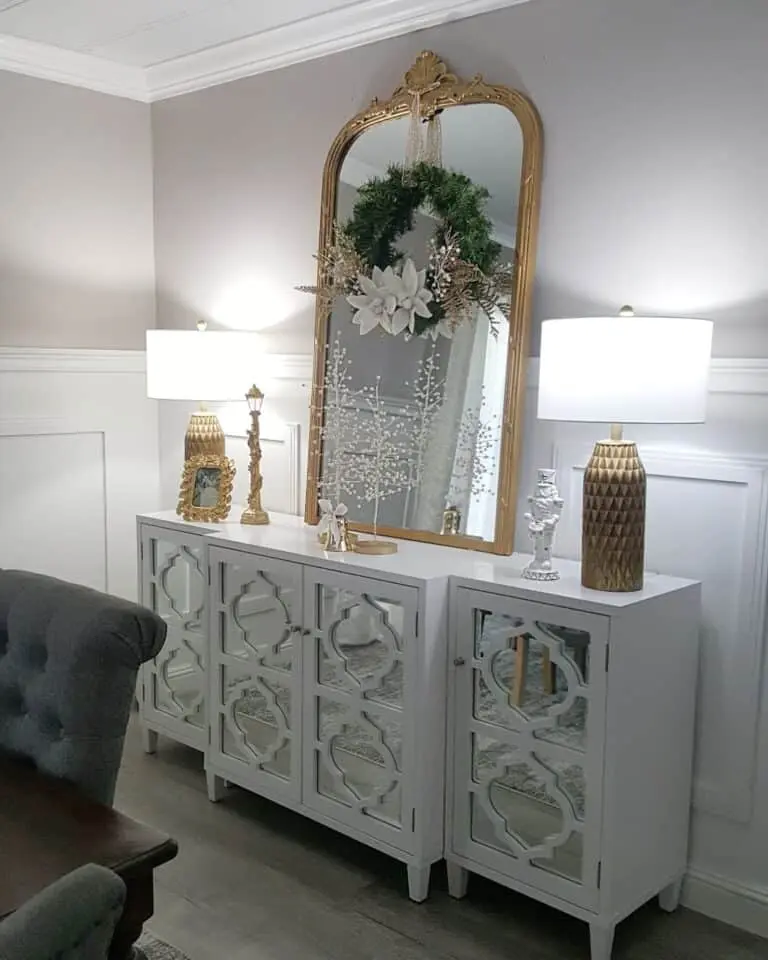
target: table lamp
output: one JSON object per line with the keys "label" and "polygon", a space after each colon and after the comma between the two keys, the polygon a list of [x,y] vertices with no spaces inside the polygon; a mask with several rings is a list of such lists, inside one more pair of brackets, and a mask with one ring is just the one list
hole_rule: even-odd
{"label": "table lamp", "polygon": [[217,416],[205,409],[204,402],[242,401],[244,394],[258,372],[260,336],[254,332],[208,331],[202,322],[196,330],[147,330],[146,338],[147,396],[154,399],[195,401],[201,403],[200,410],[191,414],[185,437],[185,460],[196,455],[225,455],[225,438]]}
{"label": "table lamp", "polygon": [[630,307],[623,307],[619,316],[548,320],[543,323],[540,356],[538,417],[549,420],[611,423],[610,438],[596,443],[584,476],[582,524],[582,585],[592,589],[621,592],[641,590],[643,584],[646,494],[646,475],[635,443],[624,439],[622,423],[693,423],[705,420],[713,322],[699,319],[636,317]]}

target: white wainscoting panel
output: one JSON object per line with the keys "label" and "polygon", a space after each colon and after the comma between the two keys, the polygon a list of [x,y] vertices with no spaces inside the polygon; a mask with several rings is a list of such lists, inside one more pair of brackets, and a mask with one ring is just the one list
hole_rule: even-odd
{"label": "white wainscoting panel", "polygon": [[[701,652],[695,790],[695,806],[710,813],[746,823],[751,820],[759,712],[768,564],[766,526],[768,514],[768,459],[741,460],[736,458],[658,451],[643,447],[641,453],[648,477],[646,556],[647,569],[702,580],[704,617]],[[561,492],[567,504],[558,533],[558,553],[574,557],[580,555],[580,512],[584,468],[591,451],[580,442],[560,441],[555,450]]]}
{"label": "white wainscoting panel", "polygon": [[135,515],[160,507],[159,489],[157,403],[146,398],[143,352],[135,351],[67,350],[1,348],[0,353],[0,466],[4,490],[10,470],[19,496],[0,498],[0,567],[12,565],[54,574],[135,600],[136,591]]}
{"label": "white wainscoting panel", "polygon": [[[3,492],[0,510],[0,567],[26,569],[70,580],[101,590],[107,589],[105,455],[104,432],[88,432],[64,421],[0,421],[0,488]],[[62,544],[72,544],[71,550],[62,549]]]}

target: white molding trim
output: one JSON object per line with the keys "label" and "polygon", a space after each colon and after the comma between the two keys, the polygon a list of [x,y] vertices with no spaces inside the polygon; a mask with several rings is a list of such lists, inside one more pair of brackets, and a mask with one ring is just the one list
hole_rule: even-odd
{"label": "white molding trim", "polygon": [[[0,347],[0,373],[22,372],[111,373],[143,373],[145,369],[145,354],[143,350],[70,349],[27,347]],[[713,358],[711,366],[710,392],[746,395],[768,395],[768,358],[740,358],[729,359]],[[311,354],[270,354],[270,379],[299,381],[307,385],[311,384],[313,372],[313,359]],[[532,390],[538,387],[539,358],[531,357],[528,361],[527,387]]]}
{"label": "white molding trim", "polygon": [[686,907],[713,918],[748,931],[759,936],[768,937],[768,888],[741,883],[722,876],[692,867],[688,872],[683,885],[682,902]]}
{"label": "white molding trim", "polygon": [[[146,372],[145,352],[141,350],[121,350],[0,347],[0,373],[133,373],[140,374]],[[297,381],[307,385],[311,384],[313,369],[313,358],[311,354],[269,354],[269,379]]]}
{"label": "white molding trim", "polygon": [[[709,392],[745,395],[768,395],[768,358],[711,358]],[[530,357],[528,361],[527,374],[527,389],[534,390],[538,388],[539,376],[539,357]]]}
{"label": "white molding trim", "polygon": [[519,4],[530,0],[360,0],[351,4],[152,66],[145,69],[127,66],[110,60],[0,34],[0,69],[144,102],[164,99],[339,52],[411,32]]}
{"label": "white molding trim", "polygon": [[146,72],[150,101],[164,99],[321,57],[415,31],[511,6],[529,0],[364,0],[248,37],[150,67]]}
{"label": "white molding trim", "polygon": [[93,56],[63,49],[47,44],[38,43],[0,34],[0,69],[24,75],[87,89],[106,94],[144,102],[149,101],[146,72],[142,68],[131,67]]}
{"label": "white molding trim", "polygon": [[768,359],[761,358],[755,359],[720,358],[712,360],[710,386],[710,392],[754,395],[755,394],[768,394]]}
{"label": "white molding trim", "polygon": [[145,369],[145,351],[135,350],[121,350],[0,347],[0,373],[143,373]]}

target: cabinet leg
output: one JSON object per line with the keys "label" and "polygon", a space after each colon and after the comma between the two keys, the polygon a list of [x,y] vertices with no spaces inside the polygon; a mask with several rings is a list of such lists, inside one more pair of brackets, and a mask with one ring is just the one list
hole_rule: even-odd
{"label": "cabinet leg", "polygon": [[660,907],[663,911],[671,913],[675,911],[679,905],[680,901],[682,886],[682,877],[669,885],[660,892],[658,896],[658,902]]}
{"label": "cabinet leg", "polygon": [[468,883],[469,871],[453,861],[446,861],[449,895],[454,898],[460,899],[466,896]]}
{"label": "cabinet leg", "polygon": [[429,891],[429,886],[431,869],[431,865],[423,866],[409,864],[407,868],[409,893],[410,899],[415,902],[421,902],[427,899]]}
{"label": "cabinet leg", "polygon": [[158,733],[143,725],[142,726],[142,743],[144,752],[148,754],[155,754],[157,750],[158,738]]}
{"label": "cabinet leg", "polygon": [[615,928],[615,923],[607,922],[592,922],[590,928],[591,960],[610,960],[612,951]]}
{"label": "cabinet leg", "polygon": [[206,780],[208,797],[211,802],[218,802],[225,797],[227,790],[227,784],[225,780],[206,769]]}

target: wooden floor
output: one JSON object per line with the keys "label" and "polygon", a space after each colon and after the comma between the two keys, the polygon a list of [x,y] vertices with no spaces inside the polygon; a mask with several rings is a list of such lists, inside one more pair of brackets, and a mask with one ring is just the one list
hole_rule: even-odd
{"label": "wooden floor", "polygon": [[[137,723],[135,716],[130,726],[115,805],[128,814],[171,833],[180,842],[180,855],[157,873],[156,913],[148,927],[152,933],[187,953],[191,960],[589,960],[587,926],[475,876],[464,901],[449,899],[442,867],[435,868],[431,899],[419,906],[407,900],[405,868],[387,857],[245,791],[235,789],[217,806],[208,802],[200,754],[161,738],[157,756],[143,755]],[[651,904],[619,926],[613,960],[767,960],[768,942],[687,911],[668,916]]]}

